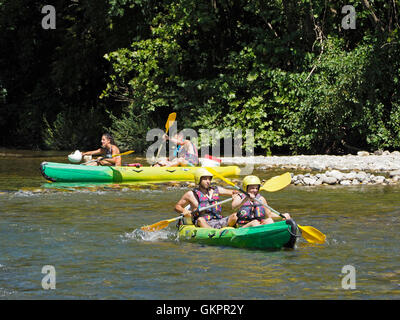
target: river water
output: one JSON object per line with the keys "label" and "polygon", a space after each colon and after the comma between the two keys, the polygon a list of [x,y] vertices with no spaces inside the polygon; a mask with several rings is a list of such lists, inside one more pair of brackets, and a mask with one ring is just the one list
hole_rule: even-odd
{"label": "river water", "polygon": [[[289,186],[279,192],[264,194],[272,207],[281,212],[289,212],[299,225],[312,226],[326,234],[327,240],[324,245],[313,245],[301,238],[294,250],[267,251],[207,246],[177,241],[174,223],[160,232],[144,233],[139,227],[177,216],[172,208],[187,188],[166,184],[152,185],[116,184],[104,185],[56,185],[47,183],[39,172],[39,164],[43,161],[67,162],[65,153],[0,150],[0,299],[243,299],[400,299],[399,231],[400,223],[400,186],[333,186],[307,187]],[[55,273],[55,289],[45,290],[42,285],[47,274],[42,272],[43,266],[50,266]],[[283,171],[255,171],[262,178],[269,178]],[[131,157],[129,162],[143,162],[143,159]],[[225,214],[230,213],[229,204],[224,204]]]}

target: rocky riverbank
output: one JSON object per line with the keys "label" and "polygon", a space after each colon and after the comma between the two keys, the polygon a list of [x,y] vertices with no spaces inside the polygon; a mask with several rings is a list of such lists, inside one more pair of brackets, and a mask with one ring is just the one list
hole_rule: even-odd
{"label": "rocky riverbank", "polygon": [[341,172],[337,170],[331,170],[324,173],[320,173],[313,175],[311,173],[292,175],[292,184],[297,185],[317,186],[325,184],[326,185],[333,185],[337,184],[350,186],[348,185],[373,184],[384,184],[382,185],[398,184],[400,181],[400,170],[390,172],[390,177],[386,177],[382,175],[377,175],[370,173],[362,171],[352,171],[348,173]]}
{"label": "rocky riverbank", "polygon": [[[286,169],[292,173],[292,184],[297,185],[304,185],[311,186],[340,184],[341,185],[378,184],[390,185],[393,184],[400,184],[400,152],[378,151],[372,154],[362,151],[355,155],[334,156],[330,155],[307,155],[285,156],[270,156],[238,157],[222,158],[222,165],[237,165],[241,166],[253,164],[257,170],[280,169]],[[304,171],[310,171],[305,174]]]}

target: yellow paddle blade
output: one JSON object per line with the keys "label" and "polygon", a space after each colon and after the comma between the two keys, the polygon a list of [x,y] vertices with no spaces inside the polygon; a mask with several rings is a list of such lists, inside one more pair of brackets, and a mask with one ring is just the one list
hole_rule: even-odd
{"label": "yellow paddle blade", "polygon": [[[274,177],[270,179],[266,182],[264,184],[260,189],[260,190],[264,190],[270,192],[274,192],[284,188],[291,183],[291,176],[289,172],[286,173],[275,177]],[[235,184],[224,177],[218,173],[218,172],[211,168],[207,167],[206,169],[215,176],[230,185],[238,189],[238,188]]]}
{"label": "yellow paddle blade", "polygon": [[167,220],[163,220],[154,224],[146,226],[141,227],[141,230],[149,232],[152,232],[160,230],[165,228],[172,222],[180,218],[181,217],[177,217],[172,219]]}
{"label": "yellow paddle blade", "polygon": [[128,151],[126,152],[113,155],[111,156],[114,157],[121,156],[130,154],[134,152],[134,150],[130,150],[132,151]]}
{"label": "yellow paddle blade", "polygon": [[264,190],[270,192],[274,192],[280,190],[284,188],[291,183],[291,174],[288,172],[278,176],[276,176],[268,180],[261,186],[260,190]]}
{"label": "yellow paddle blade", "polygon": [[[172,125],[176,118],[176,113],[170,113],[169,116],[165,125],[166,130],[165,134],[167,134],[169,129]],[[163,145],[162,143],[158,150],[156,158],[156,163],[160,153]]]}
{"label": "yellow paddle blade", "polygon": [[326,236],[326,235],[321,232],[317,229],[313,227],[309,226],[302,226],[298,225],[298,226],[301,231],[302,235],[304,238],[306,240],[311,243],[319,244],[323,244],[325,242]]}
{"label": "yellow paddle blade", "polygon": [[206,167],[207,170],[211,173],[218,178],[222,180],[228,184],[236,188],[238,187],[235,184],[224,177],[212,168],[210,167]]}
{"label": "yellow paddle blade", "polygon": [[172,125],[176,118],[176,113],[171,113],[168,118],[165,126],[166,130],[166,134],[167,133],[169,129]]}
{"label": "yellow paddle blade", "polygon": [[169,224],[169,222],[167,221],[161,221],[157,223],[152,225],[146,226],[141,227],[141,230],[149,232],[152,232],[160,230],[167,227]]}

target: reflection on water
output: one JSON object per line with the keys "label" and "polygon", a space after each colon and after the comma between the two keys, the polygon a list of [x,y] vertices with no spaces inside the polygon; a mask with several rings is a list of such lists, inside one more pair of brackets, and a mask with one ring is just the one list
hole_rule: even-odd
{"label": "reflection on water", "polygon": [[[278,192],[265,194],[271,206],[281,212],[289,212],[299,224],[313,226],[327,235],[327,242],[323,245],[313,245],[300,238],[295,250],[266,251],[207,246],[177,241],[175,223],[160,231],[151,233],[143,232],[139,227],[177,216],[172,207],[183,193],[188,190],[187,186],[168,184],[59,185],[47,183],[41,176],[37,167],[44,158],[27,155],[12,159],[14,172],[8,170],[9,159],[0,158],[0,299],[209,299],[213,297],[230,299],[398,299],[400,292],[400,267],[398,261],[399,241],[400,188],[392,186],[314,187],[288,187]],[[43,290],[41,268],[45,265],[53,265],[57,273],[57,290]],[[344,275],[341,271],[344,265],[353,265],[356,271],[356,290],[344,290],[340,284]],[[281,172],[268,171],[261,174],[261,178],[268,178]],[[231,212],[228,204],[224,204],[225,215]]]}

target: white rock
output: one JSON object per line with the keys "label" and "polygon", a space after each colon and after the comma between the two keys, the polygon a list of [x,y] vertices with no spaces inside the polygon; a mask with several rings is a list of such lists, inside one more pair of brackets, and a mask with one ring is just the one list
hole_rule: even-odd
{"label": "white rock", "polygon": [[391,177],[400,175],[400,170],[393,170],[395,171],[390,171],[389,173]]}
{"label": "white rock", "polygon": [[344,174],[341,172],[337,170],[331,170],[333,171],[328,171],[324,174],[328,177],[333,177],[338,180],[342,180],[344,178]]}
{"label": "white rock", "polygon": [[323,179],[323,183],[329,184],[332,185],[337,183],[337,179],[334,177],[328,177],[330,176],[327,177]]}
{"label": "white rock", "polygon": [[303,180],[306,185],[314,185],[316,181],[317,180],[313,180],[315,179],[309,177],[305,177]]}
{"label": "white rock", "polygon": [[315,181],[314,185],[317,186],[317,185],[321,185],[323,183],[323,179],[320,178],[316,181]]}
{"label": "white rock", "polygon": [[356,155],[361,156],[369,156],[369,152],[365,151],[360,151],[356,153],[358,154]]}
{"label": "white rock", "polygon": [[344,180],[340,181],[340,184],[343,185],[351,185],[352,183],[352,181],[350,180]]}
{"label": "white rock", "polygon": [[356,172],[352,171],[352,172],[345,174],[345,178],[349,180],[352,180],[356,178],[357,174]]}
{"label": "white rock", "polygon": [[380,184],[384,182],[385,181],[385,177],[383,176],[375,176],[371,178],[371,182],[372,181],[376,183],[380,183]]}
{"label": "white rock", "polygon": [[357,173],[355,178],[360,181],[364,181],[368,179],[368,177],[367,173],[363,172],[365,171],[361,171]]}

